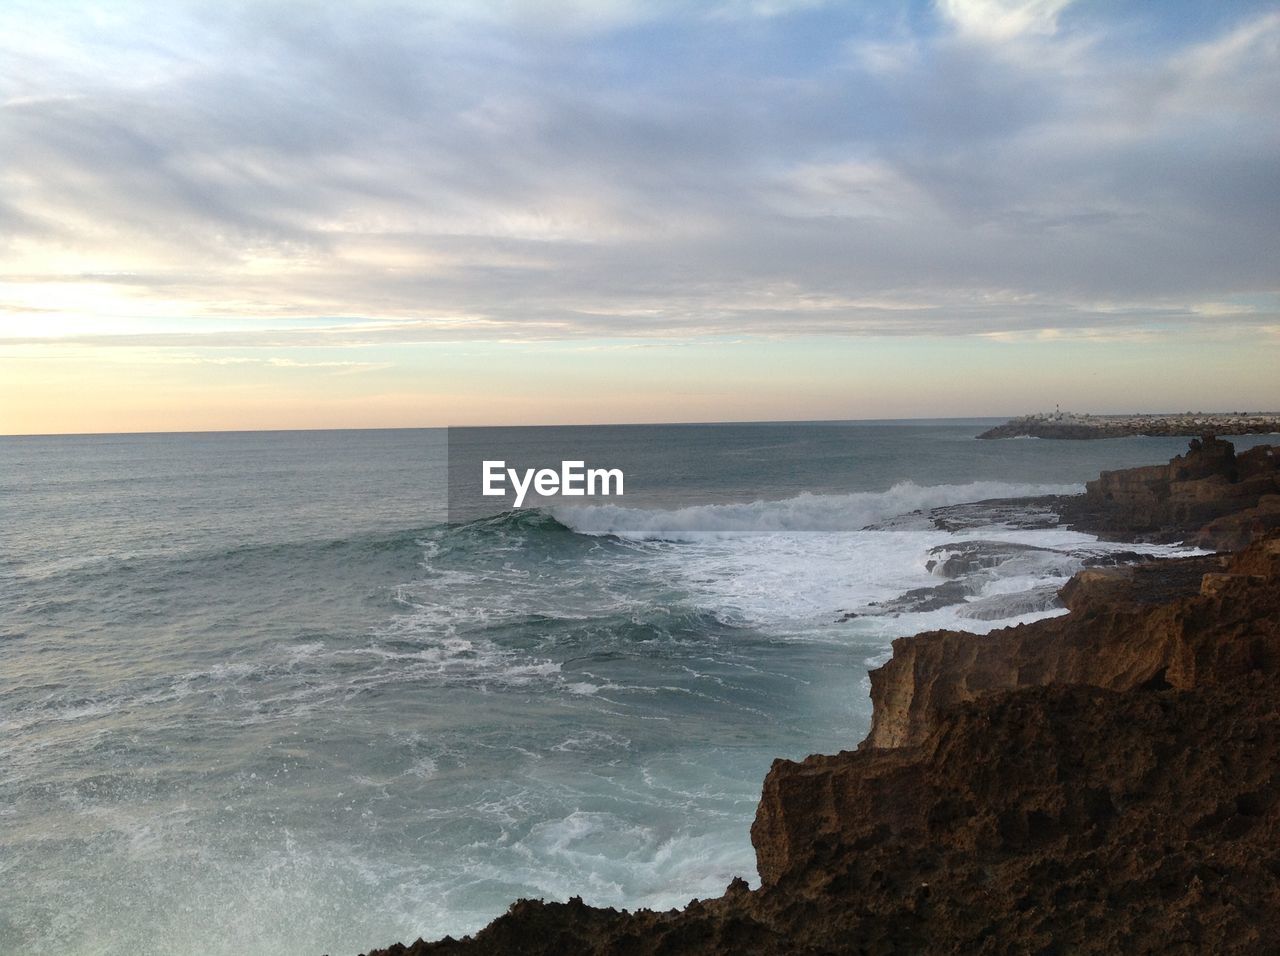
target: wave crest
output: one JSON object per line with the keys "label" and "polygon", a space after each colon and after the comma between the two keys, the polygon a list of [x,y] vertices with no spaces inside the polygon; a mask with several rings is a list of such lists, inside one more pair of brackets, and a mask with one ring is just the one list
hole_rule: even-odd
{"label": "wave crest", "polygon": [[560,523],[582,535],[677,539],[747,532],[855,531],[882,520],[922,510],[985,500],[1080,493],[1084,488],[1077,484],[1033,484],[984,481],[955,485],[921,486],[905,480],[882,492],[859,492],[837,495],[819,495],[806,492],[790,498],[739,503],[698,505],[675,509],[630,508],[616,505],[551,506],[550,512]]}

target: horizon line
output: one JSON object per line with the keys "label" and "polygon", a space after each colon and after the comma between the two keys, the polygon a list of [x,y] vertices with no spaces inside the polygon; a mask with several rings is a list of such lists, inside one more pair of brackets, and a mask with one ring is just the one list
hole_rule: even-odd
{"label": "horizon line", "polygon": [[998,420],[1006,416],[921,416],[900,418],[834,419],[731,419],[721,420],[594,422],[548,422],[513,424],[455,425],[426,425],[327,427],[193,429],[175,429],[132,431],[0,433],[0,438],[86,437],[160,435],[232,434],[379,431],[423,431],[456,429],[541,428],[656,427],[670,427],[724,425],[834,424],[927,421],[965,421]]}
{"label": "horizon line", "polygon": [[[103,437],[110,436],[252,434],[314,432],[397,431],[422,431],[460,429],[646,427],[665,427],[727,425],[779,425],[856,424],[908,422],[1014,420],[1037,414],[1054,414],[1050,412],[1029,412],[1013,415],[922,416],[893,418],[795,419],[742,419],[678,421],[583,422],[575,423],[551,422],[515,424],[322,427],[194,429],[166,429],[131,431],[37,432],[0,433],[0,438]],[[1152,417],[1185,416],[1188,412],[1079,412],[1069,411],[1061,414],[1075,416],[1090,415],[1096,417]],[[1226,415],[1280,416],[1280,412],[1195,411],[1189,414],[1212,416]]]}

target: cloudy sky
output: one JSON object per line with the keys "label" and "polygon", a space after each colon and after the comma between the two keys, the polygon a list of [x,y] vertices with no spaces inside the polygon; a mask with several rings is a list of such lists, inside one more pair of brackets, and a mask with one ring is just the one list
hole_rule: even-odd
{"label": "cloudy sky", "polygon": [[1280,408],[1280,4],[1207,0],[707,0],[441,0],[437,2],[0,2],[0,433],[556,422],[856,418],[1011,414],[1054,406],[1099,411]]}

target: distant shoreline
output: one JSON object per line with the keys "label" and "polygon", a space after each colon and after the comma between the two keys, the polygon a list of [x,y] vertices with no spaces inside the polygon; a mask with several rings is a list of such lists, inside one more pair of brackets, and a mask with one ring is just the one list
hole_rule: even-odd
{"label": "distant shoreline", "polygon": [[1118,415],[1087,415],[1056,412],[1052,414],[1028,415],[1013,419],[979,434],[978,439],[1029,437],[1053,439],[1084,440],[1130,436],[1167,437],[1174,436],[1267,434],[1280,432],[1280,413],[1202,413]]}

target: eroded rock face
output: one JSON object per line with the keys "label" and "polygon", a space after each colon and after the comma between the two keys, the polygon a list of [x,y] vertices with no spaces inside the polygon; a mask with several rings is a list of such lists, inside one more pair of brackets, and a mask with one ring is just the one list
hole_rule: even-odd
{"label": "eroded rock face", "polygon": [[1200,547],[1215,550],[1233,550],[1245,547],[1249,542],[1274,530],[1280,529],[1280,494],[1267,494],[1261,496],[1255,506],[1215,518],[1204,526],[1192,540]]}
{"label": "eroded rock face", "polygon": [[[1066,501],[1063,519],[1078,529],[1113,536],[1145,540],[1168,541],[1190,539],[1215,550],[1229,550],[1243,546],[1252,536],[1280,525],[1280,450],[1262,445],[1236,456],[1232,443],[1208,436],[1192,442],[1187,454],[1175,458],[1168,464],[1106,472],[1087,484],[1084,498]],[[1261,509],[1246,518],[1242,513]]]}
{"label": "eroded rock face", "polygon": [[[1188,692],[1119,693],[1089,687],[1035,686],[955,708],[945,726],[913,748],[863,750],[776,764],[767,779],[754,833],[764,885],[760,895],[805,893],[836,886],[853,897],[848,904],[915,921],[926,938],[950,941],[940,951],[980,951],[983,939],[994,952],[1036,951],[1051,942],[1088,952],[1176,951],[1199,952],[1254,952],[1260,939],[1249,910],[1280,898],[1279,848],[1266,842],[1280,836],[1280,809],[1275,776],[1280,767],[1280,716],[1274,704],[1275,676],[1255,671],[1234,688],[1206,687]],[[1141,925],[1138,912],[1160,925],[1161,910],[1205,902],[1191,889],[1197,875],[1216,897],[1216,905],[1191,914],[1185,927]],[[1220,920],[1235,927],[1224,935],[1207,933]]]}
{"label": "eroded rock face", "polygon": [[1240,571],[1241,562],[1254,563],[1265,549],[1275,547],[1274,539],[1228,561],[1216,556],[1157,562],[1127,568],[1083,570],[1060,593],[1071,615],[983,635],[939,630],[895,641],[893,659],[870,674],[874,710],[873,727],[863,747],[899,747],[920,743],[937,729],[941,715],[959,703],[1031,685],[1081,684],[1119,691],[1163,686],[1184,690],[1207,684],[1228,683],[1257,668],[1259,655],[1274,642],[1280,622],[1259,617],[1260,607],[1276,607],[1274,581]]}

